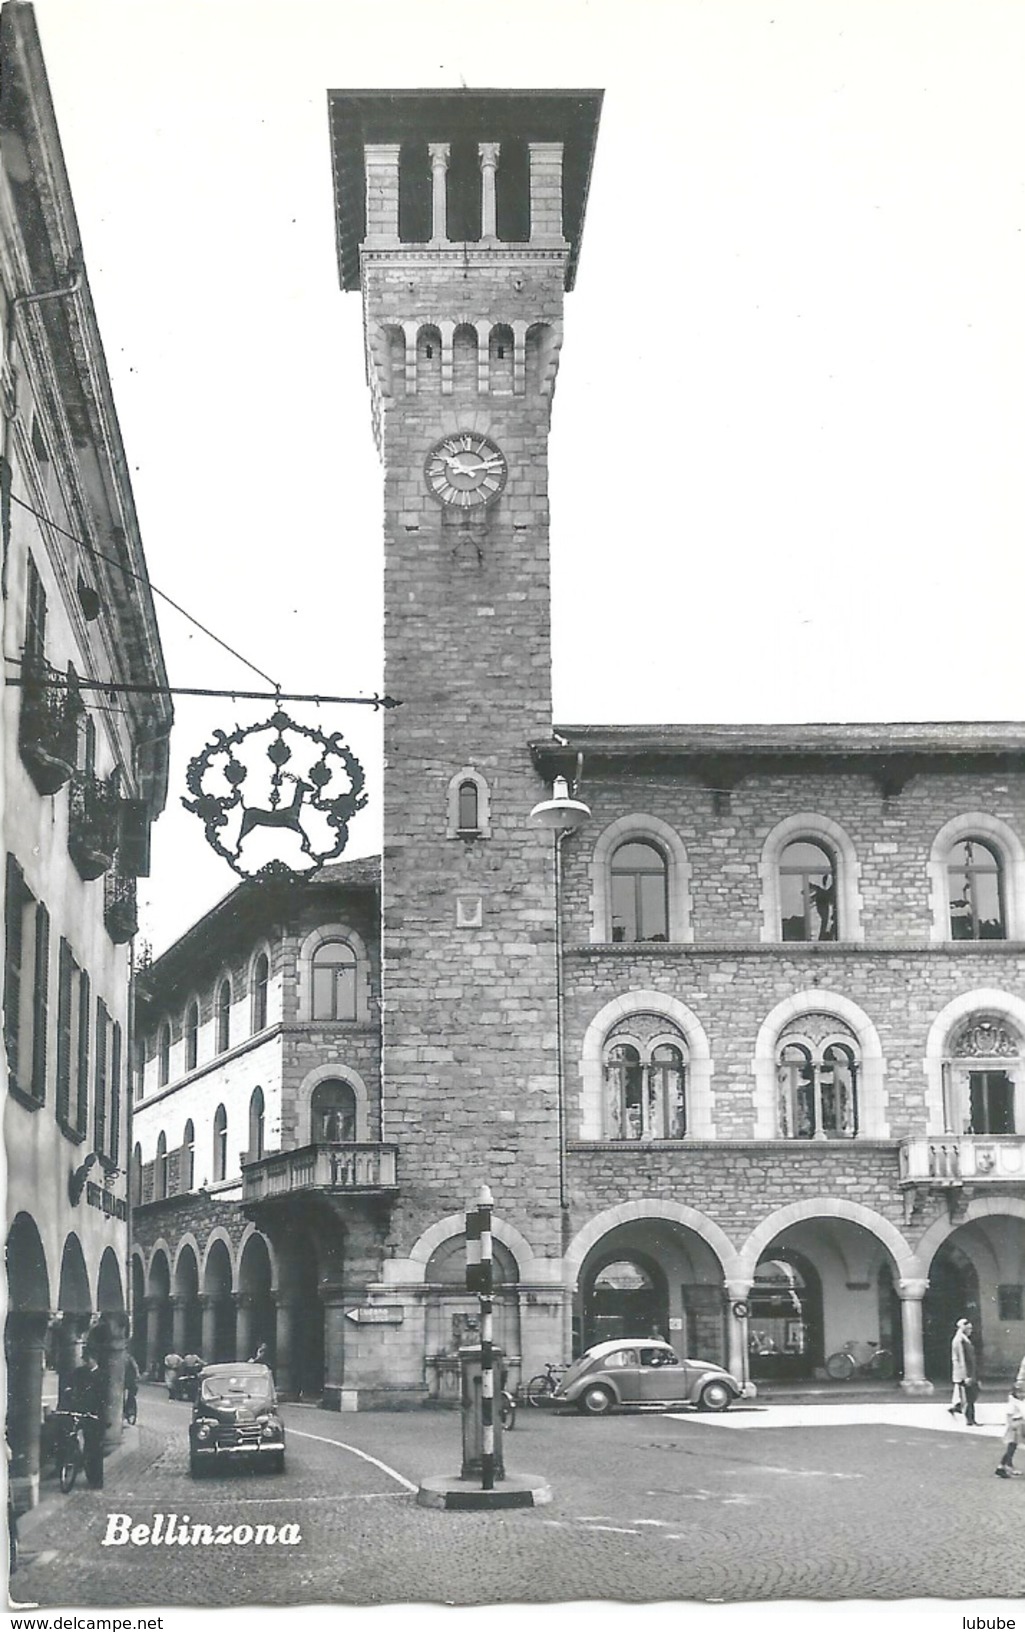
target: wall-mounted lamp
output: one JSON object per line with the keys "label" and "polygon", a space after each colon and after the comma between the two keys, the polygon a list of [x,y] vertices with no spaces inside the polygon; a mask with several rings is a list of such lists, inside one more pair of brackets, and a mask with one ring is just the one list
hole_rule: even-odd
{"label": "wall-mounted lamp", "polygon": [[554,779],[552,797],[536,805],[531,811],[528,819],[531,825],[547,829],[559,836],[578,829],[590,819],[591,811],[586,804],[570,796],[567,779],[561,775]]}

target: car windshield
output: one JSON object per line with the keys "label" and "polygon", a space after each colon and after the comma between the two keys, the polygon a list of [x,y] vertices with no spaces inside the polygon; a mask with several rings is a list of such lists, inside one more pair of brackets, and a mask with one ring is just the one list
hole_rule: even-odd
{"label": "car windshield", "polygon": [[227,1373],[203,1379],[201,1387],[201,1398],[208,1403],[225,1403],[235,1406],[242,1404],[253,1406],[268,1406],[274,1403],[274,1391],[269,1377],[265,1375]]}

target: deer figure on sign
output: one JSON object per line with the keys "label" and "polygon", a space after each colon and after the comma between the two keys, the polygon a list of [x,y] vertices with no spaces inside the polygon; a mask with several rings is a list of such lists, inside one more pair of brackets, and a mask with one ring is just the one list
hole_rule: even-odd
{"label": "deer figure on sign", "polygon": [[284,828],[299,833],[301,840],[301,850],[308,855],[313,855],[309,837],[301,825],[300,812],[305,794],[313,792],[313,785],[289,772],[283,772],[282,776],[296,784],[291,805],[268,809],[247,806],[243,817],[235,852],[237,858],[247,835],[256,827]]}

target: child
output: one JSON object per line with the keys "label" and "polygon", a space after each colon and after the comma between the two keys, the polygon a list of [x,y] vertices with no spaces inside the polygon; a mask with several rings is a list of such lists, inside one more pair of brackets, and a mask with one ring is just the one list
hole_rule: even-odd
{"label": "child", "polygon": [[1016,1478],[1022,1476],[1021,1472],[1011,1467],[1018,1444],[1025,1442],[1025,1384],[1016,1383],[1012,1387],[1007,1404],[1006,1428],[1003,1438],[1005,1447],[1000,1463],[995,1470],[996,1476],[1003,1478]]}

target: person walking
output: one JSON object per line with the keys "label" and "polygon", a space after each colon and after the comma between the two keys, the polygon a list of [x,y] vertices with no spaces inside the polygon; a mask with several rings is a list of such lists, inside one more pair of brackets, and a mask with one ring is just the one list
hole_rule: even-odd
{"label": "person walking", "polygon": [[962,1317],[957,1322],[951,1346],[951,1362],[952,1380],[957,1398],[948,1409],[952,1415],[963,1412],[966,1425],[976,1426],[975,1405],[978,1394],[977,1368],[975,1347],[971,1340],[973,1326],[967,1318]]}
{"label": "person walking", "polygon": [[1005,1478],[1022,1478],[1022,1472],[1012,1467],[1017,1446],[1025,1441],[1025,1383],[1016,1381],[1012,1386],[1007,1403],[1006,1426],[1003,1437],[1004,1451],[1000,1462],[994,1471],[997,1477]]}
{"label": "person walking", "polygon": [[106,1381],[94,1352],[88,1348],[80,1365],[72,1372],[67,1391],[70,1410],[86,1415],[83,1423],[86,1479],[91,1488],[102,1488],[104,1481],[103,1448]]}

